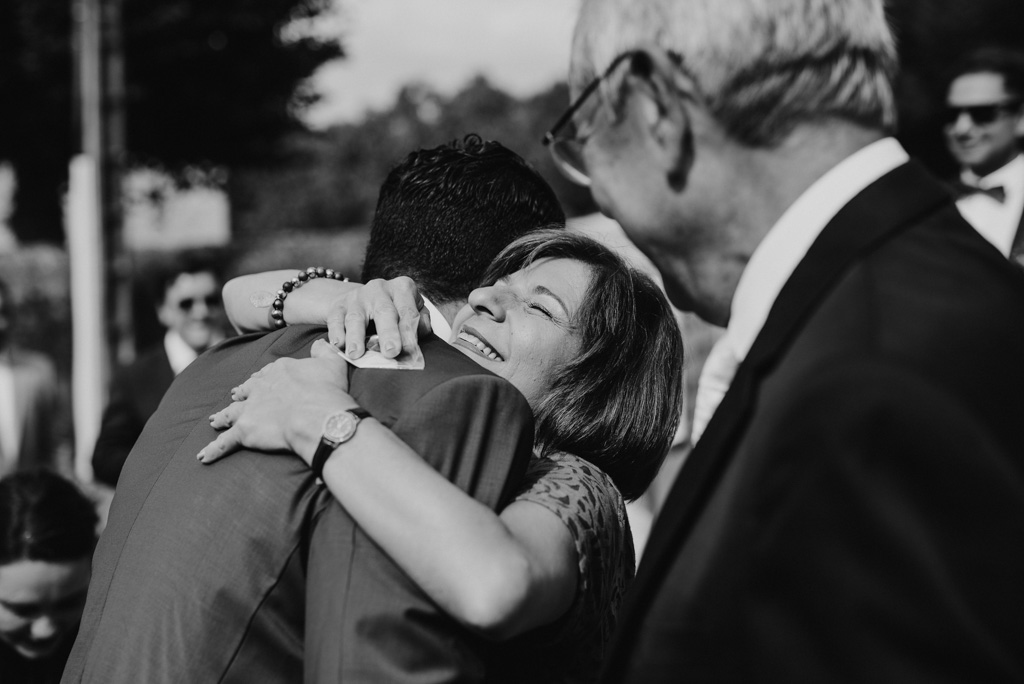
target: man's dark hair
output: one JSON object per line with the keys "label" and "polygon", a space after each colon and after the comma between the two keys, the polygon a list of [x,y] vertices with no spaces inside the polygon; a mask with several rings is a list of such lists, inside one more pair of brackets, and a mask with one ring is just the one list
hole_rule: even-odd
{"label": "man's dark hair", "polygon": [[566,217],[552,189],[530,164],[499,143],[468,134],[463,140],[412,153],[390,172],[381,188],[363,268],[362,280],[410,276],[436,305],[462,300],[474,289],[493,258],[517,237],[540,228],[564,227]]}
{"label": "man's dark hair", "polygon": [[0,480],[0,566],[23,559],[55,562],[76,560],[90,557],[96,544],[98,517],[94,506],[73,483],[50,471],[40,469],[18,472]]}
{"label": "man's dark hair", "polygon": [[182,274],[211,273],[218,282],[222,282],[223,278],[222,268],[223,260],[222,256],[218,250],[210,249],[196,249],[181,251],[170,256],[162,258],[152,266],[152,271],[149,278],[149,289],[153,304],[158,307],[165,301],[165,297],[168,290]]}
{"label": "man's dark hair", "polygon": [[957,78],[966,74],[985,73],[994,73],[1003,76],[1005,90],[1016,98],[1024,98],[1024,53],[1014,49],[997,46],[992,46],[971,51],[955,63],[946,82],[950,83]]}

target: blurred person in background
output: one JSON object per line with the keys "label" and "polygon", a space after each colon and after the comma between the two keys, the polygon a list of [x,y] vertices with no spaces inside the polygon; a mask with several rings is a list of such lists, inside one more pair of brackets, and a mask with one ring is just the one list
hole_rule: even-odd
{"label": "blurred person in background", "polygon": [[58,399],[56,370],[51,360],[39,353],[19,348],[12,343],[16,316],[15,306],[9,286],[0,278],[0,476],[18,470],[41,466],[57,470],[63,470],[57,462],[58,435],[65,433],[58,425]]}
{"label": "blurred person in background", "polygon": [[1005,255],[1018,261],[1024,254],[1024,158],[1021,154],[1020,138],[1024,133],[1024,54],[1007,48],[989,47],[972,52],[963,58],[952,71],[946,98],[944,132],[949,150],[960,166],[960,177],[954,185],[958,209],[975,229]]}
{"label": "blurred person in background", "polygon": [[184,254],[158,270],[153,291],[157,317],[166,330],[161,344],[145,352],[129,365],[117,370],[111,383],[109,402],[104,412],[100,431],[92,458],[94,479],[115,488],[126,458],[174,378],[203,352],[224,338],[225,320],[222,309],[219,274],[211,259],[191,254]]}
{"label": "blurred person in background", "polygon": [[596,202],[658,267],[673,303],[727,329],[714,347],[730,365],[721,398],[658,515],[619,623],[603,680],[610,682],[1024,681],[1024,434],[1019,430],[1024,401],[1024,278],[961,217],[947,188],[910,158],[894,137],[896,49],[882,0],[583,0],[574,36],[570,76],[573,104],[545,138],[566,175],[590,186]]}
{"label": "blurred person in background", "polygon": [[80,622],[90,576],[91,557],[97,540],[97,515],[91,502],[69,481],[52,472],[40,469],[12,474],[0,480],[0,681],[4,684],[54,684],[59,681]]}

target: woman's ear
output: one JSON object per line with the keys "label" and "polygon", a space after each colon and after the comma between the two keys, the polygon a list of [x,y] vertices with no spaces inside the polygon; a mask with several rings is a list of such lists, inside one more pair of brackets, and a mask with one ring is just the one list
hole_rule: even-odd
{"label": "woman's ear", "polygon": [[631,105],[648,140],[655,159],[673,190],[680,191],[685,187],[689,171],[693,163],[693,139],[687,99],[677,85],[673,66],[668,59],[660,59],[646,51],[638,53],[626,77],[626,86],[636,94]]}

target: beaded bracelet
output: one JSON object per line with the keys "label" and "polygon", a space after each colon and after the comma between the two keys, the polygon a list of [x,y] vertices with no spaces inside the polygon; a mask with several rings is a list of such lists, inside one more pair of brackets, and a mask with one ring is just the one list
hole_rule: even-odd
{"label": "beaded bracelet", "polygon": [[274,326],[279,329],[286,327],[283,311],[285,300],[289,293],[313,279],[320,278],[328,278],[340,281],[347,282],[348,278],[344,277],[341,273],[330,268],[318,267],[309,267],[303,271],[300,271],[291,279],[284,282],[276,294],[276,298],[272,302],[270,314]]}

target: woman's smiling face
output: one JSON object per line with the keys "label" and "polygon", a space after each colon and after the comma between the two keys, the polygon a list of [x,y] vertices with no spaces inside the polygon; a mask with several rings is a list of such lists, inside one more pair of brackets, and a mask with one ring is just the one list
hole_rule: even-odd
{"label": "woman's smiling face", "polygon": [[576,260],[545,258],[490,285],[470,292],[468,304],[454,319],[451,343],[484,367],[512,383],[526,398],[534,410],[549,388],[555,372],[578,355],[579,340],[575,330],[576,317],[591,282],[591,267]]}

